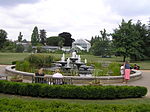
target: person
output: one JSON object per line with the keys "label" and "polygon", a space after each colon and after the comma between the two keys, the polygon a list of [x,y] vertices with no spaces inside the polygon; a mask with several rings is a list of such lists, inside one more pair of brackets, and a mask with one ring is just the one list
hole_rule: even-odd
{"label": "person", "polygon": [[120,72],[123,77],[124,74],[124,64],[122,64],[120,68]]}
{"label": "person", "polygon": [[[63,84],[62,77],[63,79],[63,75],[61,74],[59,69],[56,69],[54,75],[53,73],[52,77],[56,78],[56,80],[54,80],[53,84],[61,84],[59,85]],[[57,79],[58,78],[58,81]]]}
{"label": "person", "polygon": [[131,73],[130,65],[128,61],[127,60],[124,64],[124,81],[127,85],[127,83],[130,78],[130,71]]}
{"label": "person", "polygon": [[[43,77],[35,77],[35,83],[46,83],[45,78]],[[39,71],[35,73],[35,76],[44,76],[45,75],[43,71],[43,68],[41,68],[38,70]]]}
{"label": "person", "polygon": [[44,76],[45,75],[43,71],[43,68],[41,68],[38,70],[39,71],[35,73],[35,76]]}
{"label": "person", "polygon": [[138,70],[139,70],[140,67],[136,64],[135,63],[133,69]]}

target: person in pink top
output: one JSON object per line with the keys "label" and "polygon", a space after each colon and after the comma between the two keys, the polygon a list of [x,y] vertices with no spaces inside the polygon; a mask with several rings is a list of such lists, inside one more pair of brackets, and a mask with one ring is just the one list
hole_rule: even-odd
{"label": "person in pink top", "polygon": [[124,64],[124,71],[125,69],[124,74],[124,81],[127,85],[127,83],[130,78],[130,71],[131,73],[130,65],[128,61],[127,60]]}

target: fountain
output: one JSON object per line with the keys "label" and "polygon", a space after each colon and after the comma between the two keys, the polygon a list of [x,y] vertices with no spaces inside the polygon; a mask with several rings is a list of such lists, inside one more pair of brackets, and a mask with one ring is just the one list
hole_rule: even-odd
{"label": "fountain", "polygon": [[65,60],[65,55],[64,52],[61,58],[61,59],[62,60],[57,62],[60,63],[63,68],[65,66],[67,62]]}
{"label": "fountain", "polygon": [[65,67],[64,68],[64,69],[69,70],[71,69],[70,64],[70,58],[68,58],[67,61],[67,63]]}
{"label": "fountain", "polygon": [[72,54],[72,58],[71,56],[70,59],[72,62],[73,63],[75,63],[76,60],[78,60],[76,53],[77,52],[73,52]]}
{"label": "fountain", "polygon": [[62,58],[61,56],[61,61],[64,62],[65,62],[65,55],[64,52]]}
{"label": "fountain", "polygon": [[87,75],[92,74],[92,70],[94,69],[88,69],[91,67],[87,66],[86,67],[87,61],[87,59],[84,60],[84,62],[81,62],[81,58],[80,55],[77,55],[76,52],[72,52],[72,56],[66,59],[68,60],[65,60],[65,56],[64,52],[61,58],[61,59],[62,60],[57,62],[59,63],[63,66],[60,68],[66,72],[72,72],[70,71],[75,72],[77,72],[78,75],[82,75],[80,74],[85,75]]}
{"label": "fountain", "polygon": [[78,66],[77,67],[79,71],[80,66],[85,64],[82,62],[81,61],[80,55],[78,55],[78,60],[74,63]]}

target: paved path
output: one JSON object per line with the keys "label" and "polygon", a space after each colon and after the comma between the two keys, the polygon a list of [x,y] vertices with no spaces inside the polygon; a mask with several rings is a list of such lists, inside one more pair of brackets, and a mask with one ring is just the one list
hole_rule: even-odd
{"label": "paved path", "polygon": [[[150,98],[150,70],[141,70],[143,74],[143,78],[139,80],[128,82],[127,86],[128,85],[141,86],[147,87],[148,88],[148,92],[146,96],[146,97]],[[0,65],[0,74],[5,74],[5,67],[8,65]],[[119,85],[117,84],[121,85],[125,85],[127,84],[119,83],[114,85]]]}
{"label": "paved path", "polygon": [[0,65],[0,74],[5,74],[5,67],[8,65]]}
{"label": "paved path", "polygon": [[128,83],[128,85],[133,85],[136,86],[134,85],[141,86],[147,87],[148,91],[147,95],[146,96],[150,98],[150,70],[141,70],[142,72],[143,77],[139,80],[133,81]]}

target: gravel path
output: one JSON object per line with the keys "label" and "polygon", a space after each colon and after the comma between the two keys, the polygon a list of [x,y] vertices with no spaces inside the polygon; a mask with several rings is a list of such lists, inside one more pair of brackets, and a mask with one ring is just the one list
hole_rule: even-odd
{"label": "gravel path", "polygon": [[128,83],[128,85],[132,85],[136,86],[134,85],[138,86],[142,86],[147,87],[148,91],[147,95],[145,96],[150,98],[150,70],[141,70],[142,72],[143,77],[139,80],[133,81]]}
{"label": "gravel path", "polygon": [[[141,70],[142,72],[143,77],[139,80],[128,82],[127,86],[128,85],[139,86],[143,86],[148,88],[148,92],[146,96],[146,97],[150,98],[150,70]],[[5,74],[5,67],[8,65],[0,65],[0,75],[3,74]],[[112,84],[115,85],[127,85],[122,83],[118,83],[116,84]]]}

